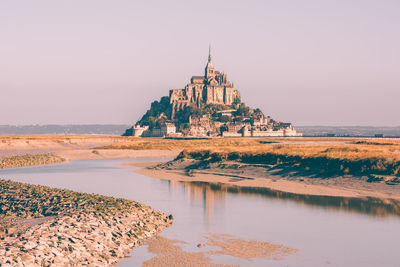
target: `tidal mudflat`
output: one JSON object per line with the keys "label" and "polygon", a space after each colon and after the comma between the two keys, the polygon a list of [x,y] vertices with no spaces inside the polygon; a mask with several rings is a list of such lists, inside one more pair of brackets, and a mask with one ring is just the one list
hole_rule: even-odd
{"label": "tidal mudflat", "polygon": [[[122,165],[133,160],[125,160],[96,160],[74,161],[61,164],[1,170],[0,175],[8,179],[89,193],[95,193],[119,198],[134,199],[166,214],[173,214],[174,222],[158,236],[172,241],[179,240],[175,245],[189,256],[193,253],[202,253],[208,262],[215,265],[220,264],[238,266],[392,266],[400,261],[397,251],[400,220],[397,204],[389,201],[375,202],[371,199],[313,196],[275,192],[262,188],[249,188],[213,183],[185,182],[150,178],[136,173],[139,167]],[[211,254],[207,252],[223,250],[209,244],[207,237],[218,236],[229,236],[235,239],[247,242],[260,242],[294,250],[277,259],[272,258],[243,258],[220,253]],[[148,245],[145,244],[134,249],[128,257],[119,262],[117,266],[141,266],[159,255],[152,252]],[[146,159],[135,159],[143,166]],[[149,159],[156,162],[160,159]]]}
{"label": "tidal mudflat", "polygon": [[267,188],[289,193],[308,195],[318,195],[348,197],[358,198],[369,197],[383,199],[400,201],[400,185],[388,183],[384,181],[374,182],[369,182],[367,176],[361,177],[346,175],[340,175],[329,177],[314,175],[309,175],[303,172],[295,174],[291,169],[269,164],[251,164],[234,161],[222,161],[214,162],[203,165],[203,161],[191,159],[178,159],[164,163],[150,162],[146,164],[137,165],[137,163],[131,163],[133,165],[146,167],[137,171],[140,173],[152,177],[177,181],[185,181],[218,183],[222,183],[235,186],[246,187]]}

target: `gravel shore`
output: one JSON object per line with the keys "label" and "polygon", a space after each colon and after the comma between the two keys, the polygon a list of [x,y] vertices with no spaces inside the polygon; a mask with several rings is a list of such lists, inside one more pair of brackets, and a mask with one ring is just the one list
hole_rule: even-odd
{"label": "gravel shore", "polygon": [[127,256],[132,249],[142,244],[145,240],[154,236],[172,223],[172,217],[142,204],[130,200],[113,198],[99,195],[79,193],[67,190],[55,189],[43,186],[30,185],[11,181],[0,180],[0,258],[1,266],[80,266],[84,265],[97,266],[113,266]]}

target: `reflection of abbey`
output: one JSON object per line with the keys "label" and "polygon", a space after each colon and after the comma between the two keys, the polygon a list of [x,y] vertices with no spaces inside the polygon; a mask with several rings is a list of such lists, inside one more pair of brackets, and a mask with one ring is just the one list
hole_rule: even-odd
{"label": "reflection of abbey", "polygon": [[236,98],[240,98],[240,94],[238,90],[234,89],[234,85],[228,80],[227,75],[215,70],[211,61],[211,54],[209,50],[208,62],[205,68],[205,72],[204,76],[192,76],[190,83],[186,85],[184,89],[171,89],[169,95],[172,106],[172,117],[174,117],[174,113],[192,104],[196,104],[198,108],[205,104],[216,104],[231,105]]}
{"label": "reflection of abbey", "polygon": [[268,116],[266,118],[260,109],[252,109],[247,106],[241,101],[241,97],[239,91],[235,89],[233,83],[228,80],[227,75],[214,69],[211,59],[211,54],[209,50],[208,60],[205,70],[204,76],[192,76],[190,82],[182,89],[171,89],[168,97],[162,97],[160,101],[154,101],[151,105],[151,107],[137,123],[135,126],[127,130],[125,135],[141,136],[146,137],[173,137],[184,136],[193,137],[212,136],[235,137],[244,137],[251,136],[255,137],[272,136],[300,136],[290,123],[286,123],[274,120]]}

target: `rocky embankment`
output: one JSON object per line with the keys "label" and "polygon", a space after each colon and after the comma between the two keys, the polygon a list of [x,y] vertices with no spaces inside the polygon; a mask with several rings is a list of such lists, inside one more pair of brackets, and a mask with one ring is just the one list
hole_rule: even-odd
{"label": "rocky embankment", "polygon": [[172,223],[172,217],[134,201],[92,194],[79,193],[67,190],[63,190],[2,180],[0,180],[0,260],[1,266],[78,266],[86,265],[95,266],[112,266],[124,258],[130,251],[161,231]]}
{"label": "rocky embankment", "polygon": [[7,156],[0,158],[0,169],[9,168],[14,168],[28,166],[41,165],[52,164],[56,164],[61,163],[65,161],[65,159],[47,152],[46,154],[27,154],[19,155]]}

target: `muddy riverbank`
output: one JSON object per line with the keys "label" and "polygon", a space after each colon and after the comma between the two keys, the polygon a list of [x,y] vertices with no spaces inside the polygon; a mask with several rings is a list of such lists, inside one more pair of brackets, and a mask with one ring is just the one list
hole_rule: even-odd
{"label": "muddy riverbank", "polygon": [[191,159],[179,159],[171,161],[159,163],[151,162],[146,165],[140,162],[141,167],[146,166],[136,172],[151,177],[179,181],[199,181],[215,183],[221,183],[238,186],[267,188],[280,191],[298,194],[347,197],[359,197],[357,198],[372,197],[386,199],[400,199],[400,185],[389,185],[385,183],[375,183],[367,182],[368,178],[364,177],[342,176],[328,178],[320,177],[309,177],[305,175],[295,175],[280,169],[274,169],[273,166],[266,166],[258,164],[248,164],[229,161],[208,164],[206,168],[194,168],[194,166],[198,166],[200,161]]}

